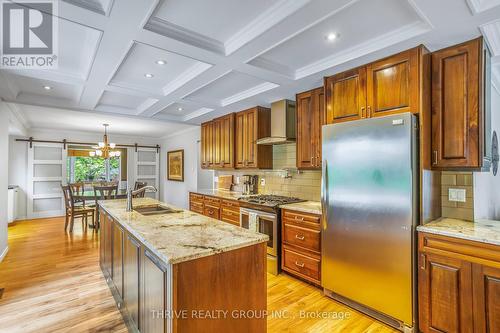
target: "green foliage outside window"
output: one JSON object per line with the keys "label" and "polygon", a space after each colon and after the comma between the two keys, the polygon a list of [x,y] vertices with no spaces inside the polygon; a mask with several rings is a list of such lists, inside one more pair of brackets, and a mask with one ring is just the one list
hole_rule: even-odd
{"label": "green foliage outside window", "polygon": [[[93,181],[106,180],[106,166],[105,159],[98,157],[75,157],[74,168],[74,182],[89,181]],[[120,161],[118,157],[114,157],[109,159],[110,167],[110,180],[118,180],[119,174],[119,167]]]}

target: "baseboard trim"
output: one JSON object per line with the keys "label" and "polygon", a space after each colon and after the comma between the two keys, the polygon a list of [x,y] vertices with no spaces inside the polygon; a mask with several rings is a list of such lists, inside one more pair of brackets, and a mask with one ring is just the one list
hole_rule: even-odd
{"label": "baseboard trim", "polygon": [[0,263],[2,262],[5,256],[6,256],[9,249],[8,245],[4,250],[0,256]]}

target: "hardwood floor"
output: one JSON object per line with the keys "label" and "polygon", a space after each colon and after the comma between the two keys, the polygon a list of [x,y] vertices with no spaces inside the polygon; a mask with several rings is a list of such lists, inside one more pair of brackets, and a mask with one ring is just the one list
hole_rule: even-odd
{"label": "hardwood floor", "polygon": [[[64,219],[60,218],[20,221],[9,226],[9,253],[0,265],[0,288],[6,288],[0,302],[0,332],[113,332],[127,332],[122,319],[100,270],[98,262],[99,249],[98,236],[91,229],[83,230],[79,221],[75,222],[75,229],[72,236],[64,233]],[[286,332],[309,333],[330,332],[397,332],[392,329],[370,318],[322,296],[320,290],[286,275],[274,276],[268,274],[268,311],[272,314],[268,320],[268,333]],[[320,313],[330,318],[316,318]],[[303,318],[304,313],[313,318]]]}

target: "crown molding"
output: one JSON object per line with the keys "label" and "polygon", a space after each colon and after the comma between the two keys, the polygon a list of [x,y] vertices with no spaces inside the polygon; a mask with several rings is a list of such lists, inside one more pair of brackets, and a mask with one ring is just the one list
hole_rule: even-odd
{"label": "crown molding", "polygon": [[232,104],[251,97],[269,90],[270,90],[280,86],[279,85],[274,83],[269,82],[265,82],[263,83],[258,85],[251,88],[238,93],[223,99],[220,102],[222,107]]}
{"label": "crown molding", "polygon": [[495,56],[500,56],[500,19],[495,21],[491,22],[481,25],[479,28],[481,32],[485,38],[488,45],[494,57]]}
{"label": "crown molding", "polygon": [[198,47],[224,55],[225,51],[224,44],[219,41],[195,32],[189,30],[156,17],[152,17],[146,24],[144,28],[151,31],[180,41],[184,43]]}
{"label": "crown molding", "polygon": [[467,3],[473,15],[475,15],[487,10],[488,10],[499,5],[500,5],[500,0],[467,0]]}
{"label": "crown molding", "polygon": [[165,97],[170,94],[184,85],[205,71],[212,67],[213,65],[202,62],[198,62],[191,66],[185,71],[176,78],[171,81],[167,85],[162,88],[162,92]]}

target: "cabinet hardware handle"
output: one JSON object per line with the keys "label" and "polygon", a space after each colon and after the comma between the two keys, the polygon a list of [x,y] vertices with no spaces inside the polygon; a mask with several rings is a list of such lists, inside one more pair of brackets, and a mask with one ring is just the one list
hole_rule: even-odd
{"label": "cabinet hardware handle", "polygon": [[434,150],[433,153],[433,164],[436,165],[438,164],[438,154],[437,150]]}
{"label": "cabinet hardware handle", "polygon": [[304,218],[302,217],[299,218],[298,216],[295,216],[295,220],[300,221],[304,221]]}
{"label": "cabinet hardware handle", "polygon": [[423,270],[427,269],[426,268],[426,258],[425,254],[421,254],[421,264],[420,268]]}
{"label": "cabinet hardware handle", "polygon": [[304,240],[305,238],[305,236],[303,235],[299,236],[297,233],[295,236],[296,239],[300,240]]}
{"label": "cabinet hardware handle", "polygon": [[295,265],[299,267],[303,268],[305,264],[303,263],[299,264],[296,260],[295,262]]}

